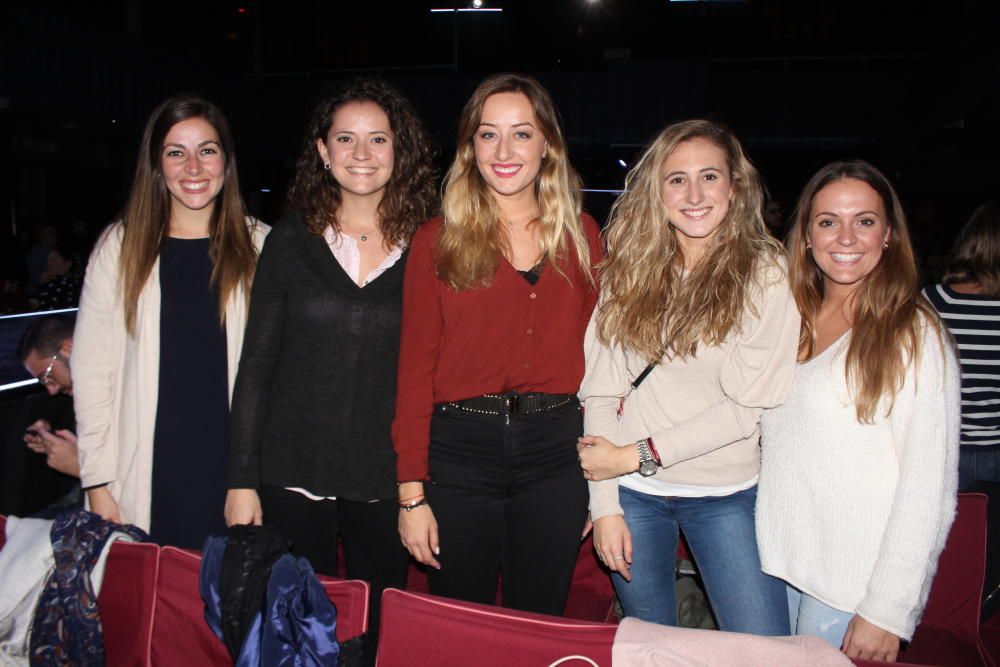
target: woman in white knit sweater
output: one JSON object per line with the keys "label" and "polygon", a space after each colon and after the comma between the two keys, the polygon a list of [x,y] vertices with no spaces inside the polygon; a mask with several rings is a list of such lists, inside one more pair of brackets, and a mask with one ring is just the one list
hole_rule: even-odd
{"label": "woman in white knit sweater", "polygon": [[602,296],[586,337],[586,372],[580,393],[585,405],[585,434],[578,448],[589,487],[597,553],[614,573],[613,580],[626,615],[675,626],[675,559],[679,530],[683,531],[696,561],[721,629],[771,635],[789,634],[784,584],[760,571],[753,520],[759,459],[757,423],[762,410],[780,404],[791,387],[800,319],[788,286],[780,245],[768,235],[761,214],[763,196],[758,176],[731,130],[710,121],[687,121],[667,127],[651,144],[627,179],[625,194],[616,202],[607,234],[608,256],[601,268]]}
{"label": "woman in white knit sweater", "polygon": [[761,417],[762,464],[757,512],[757,534],[763,570],[788,582],[792,632],[820,636],[852,657],[895,661],[901,639],[910,639],[921,614],[954,513],[959,429],[959,373],[955,356],[936,314],[919,294],[916,269],[902,207],[888,180],[873,166],[861,161],[829,163],[810,180],[799,200],[788,239],[789,276],[802,319],[798,364],[792,392],[784,404]]}

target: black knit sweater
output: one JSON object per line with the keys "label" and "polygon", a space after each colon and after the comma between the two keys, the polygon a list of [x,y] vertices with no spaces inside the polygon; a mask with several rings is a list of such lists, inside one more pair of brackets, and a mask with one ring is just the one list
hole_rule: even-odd
{"label": "black knit sweater", "polygon": [[396,498],[395,456],[390,437],[395,398],[401,315],[402,284],[406,255],[364,288],[358,287],[342,269],[322,237],[310,233],[298,214],[280,221],[266,239],[256,270],[246,332],[232,404],[232,441],[229,462],[229,488],[259,488],[260,484],[303,488],[314,494],[356,500]]}

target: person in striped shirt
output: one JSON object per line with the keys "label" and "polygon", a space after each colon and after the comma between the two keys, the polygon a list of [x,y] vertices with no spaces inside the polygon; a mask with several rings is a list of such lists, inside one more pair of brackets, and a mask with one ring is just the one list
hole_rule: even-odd
{"label": "person in striped shirt", "polygon": [[961,230],[955,243],[942,282],[924,289],[924,294],[938,312],[957,342],[960,358],[962,376],[961,431],[959,469],[959,490],[976,481],[1000,482],[1000,199],[995,199],[979,207]]}

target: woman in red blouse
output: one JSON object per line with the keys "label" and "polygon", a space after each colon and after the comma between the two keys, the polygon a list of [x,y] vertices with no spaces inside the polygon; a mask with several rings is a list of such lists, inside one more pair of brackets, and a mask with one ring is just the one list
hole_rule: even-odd
{"label": "woman in red blouse", "polygon": [[482,603],[494,603],[498,576],[503,571],[503,602],[507,607],[552,614],[562,614],[587,512],[587,488],[579,470],[575,445],[583,427],[576,394],[584,373],[583,336],[597,297],[593,267],[602,257],[598,227],[580,208],[580,182],[568,161],[565,143],[551,97],[536,80],[522,75],[504,74],[485,79],[471,96],[460,119],[457,154],[445,180],[443,216],[424,225],[413,238],[404,284],[402,337],[393,439],[398,458],[401,539],[415,559],[430,566],[429,582],[431,593]]}

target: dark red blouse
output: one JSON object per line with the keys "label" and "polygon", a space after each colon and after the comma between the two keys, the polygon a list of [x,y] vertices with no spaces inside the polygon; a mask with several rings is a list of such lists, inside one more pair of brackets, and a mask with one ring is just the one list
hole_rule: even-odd
{"label": "dark red blouse", "polygon": [[[598,296],[574,258],[565,258],[560,265],[568,279],[546,264],[537,283],[533,286],[503,258],[490,286],[458,292],[444,284],[436,275],[433,254],[443,220],[436,218],[423,225],[414,236],[409,249],[403,292],[403,312],[396,409],[391,435],[397,455],[398,480],[405,481],[423,479],[427,476],[430,421],[434,404],[508,391],[568,394],[577,392],[584,374],[583,337]],[[590,248],[592,267],[604,257],[597,225],[593,218],[583,213],[582,220]]]}

